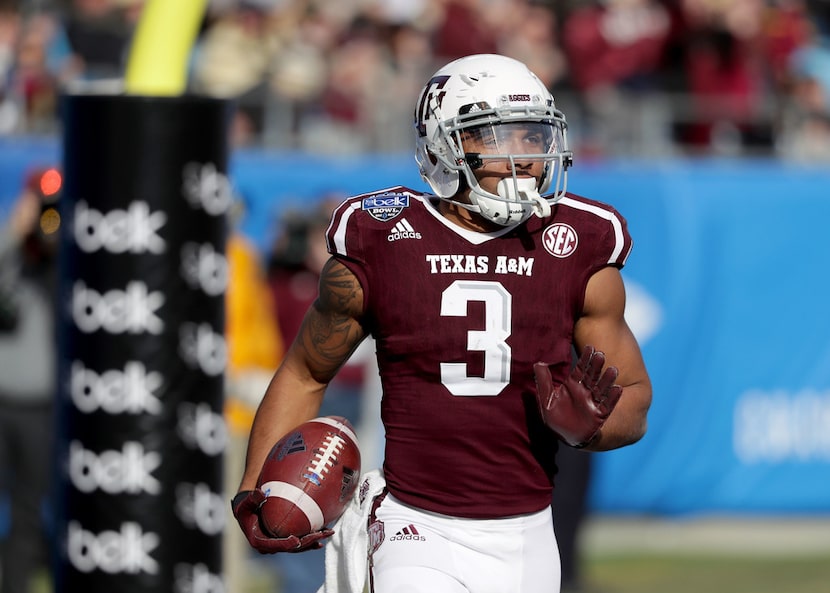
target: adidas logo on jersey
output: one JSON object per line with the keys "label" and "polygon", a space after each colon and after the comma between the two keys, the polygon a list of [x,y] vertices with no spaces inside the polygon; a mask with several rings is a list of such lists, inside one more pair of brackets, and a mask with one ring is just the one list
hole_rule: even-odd
{"label": "adidas logo on jersey", "polygon": [[386,239],[390,242],[402,239],[421,239],[422,237],[420,233],[415,231],[413,228],[405,218],[404,218],[397,222]]}
{"label": "adidas logo on jersey", "polygon": [[389,541],[426,541],[426,537],[419,534],[418,530],[414,525],[410,524],[399,531],[394,535],[389,538]]}

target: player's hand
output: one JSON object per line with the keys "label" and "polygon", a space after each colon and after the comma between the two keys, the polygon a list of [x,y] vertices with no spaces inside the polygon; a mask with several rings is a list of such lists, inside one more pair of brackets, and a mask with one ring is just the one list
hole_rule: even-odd
{"label": "player's hand", "polygon": [[265,495],[258,489],[239,492],[231,501],[232,511],[247,539],[251,546],[261,553],[270,554],[281,552],[289,552],[294,553],[314,549],[320,549],[323,545],[323,540],[334,534],[333,530],[325,529],[300,537],[294,536],[275,538],[264,532],[261,526],[258,511],[260,506],[265,500]]}
{"label": "player's hand", "polygon": [[540,362],[534,363],[534,372],[537,388],[536,396],[544,422],[563,441],[573,447],[581,448],[586,446],[598,437],[601,428],[618,402],[623,390],[621,386],[615,384],[618,374],[618,369],[610,366],[602,373],[605,362],[605,354],[586,345],[579,360],[564,383],[553,384],[548,364]]}

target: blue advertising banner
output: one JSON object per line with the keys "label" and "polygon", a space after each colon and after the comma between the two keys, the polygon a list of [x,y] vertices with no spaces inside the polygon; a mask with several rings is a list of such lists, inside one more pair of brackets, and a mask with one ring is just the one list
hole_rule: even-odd
{"label": "blue advertising banner", "polygon": [[600,455],[593,490],[593,506],[599,510],[676,514],[719,511],[745,513],[830,513],[830,329],[827,222],[830,215],[830,171],[771,162],[738,162],[706,161],[693,163],[622,163],[575,169],[572,188],[617,205],[629,221],[636,247],[624,273],[630,294],[627,315],[641,341],[654,384],[654,399],[648,435],[635,447]]}

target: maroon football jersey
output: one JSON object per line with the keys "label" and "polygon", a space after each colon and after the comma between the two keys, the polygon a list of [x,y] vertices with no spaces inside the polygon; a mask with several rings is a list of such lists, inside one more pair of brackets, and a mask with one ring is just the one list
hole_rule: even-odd
{"label": "maroon football jersey", "polygon": [[553,370],[554,379],[562,380],[570,369],[574,323],[580,314],[587,279],[605,265],[623,267],[632,246],[624,219],[610,206],[570,194],[559,201],[547,219],[532,217],[521,225],[484,234],[462,229],[439,214],[434,196],[399,187],[351,198],[336,208],[327,234],[328,250],[354,272],[364,289],[366,329],[375,337],[383,392],[381,414],[386,433],[384,472],[390,492],[403,502],[437,513],[474,518],[492,518],[538,511],[550,504],[557,439],[542,423],[536,402],[532,365],[538,361],[562,364]]}

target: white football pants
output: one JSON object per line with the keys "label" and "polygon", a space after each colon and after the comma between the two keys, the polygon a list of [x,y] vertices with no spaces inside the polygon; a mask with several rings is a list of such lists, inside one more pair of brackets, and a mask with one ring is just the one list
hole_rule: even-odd
{"label": "white football pants", "polygon": [[464,519],[427,512],[405,505],[387,493],[377,509],[370,525],[370,593],[559,593],[561,576],[558,546],[555,538],[550,507],[533,514],[490,520]]}

